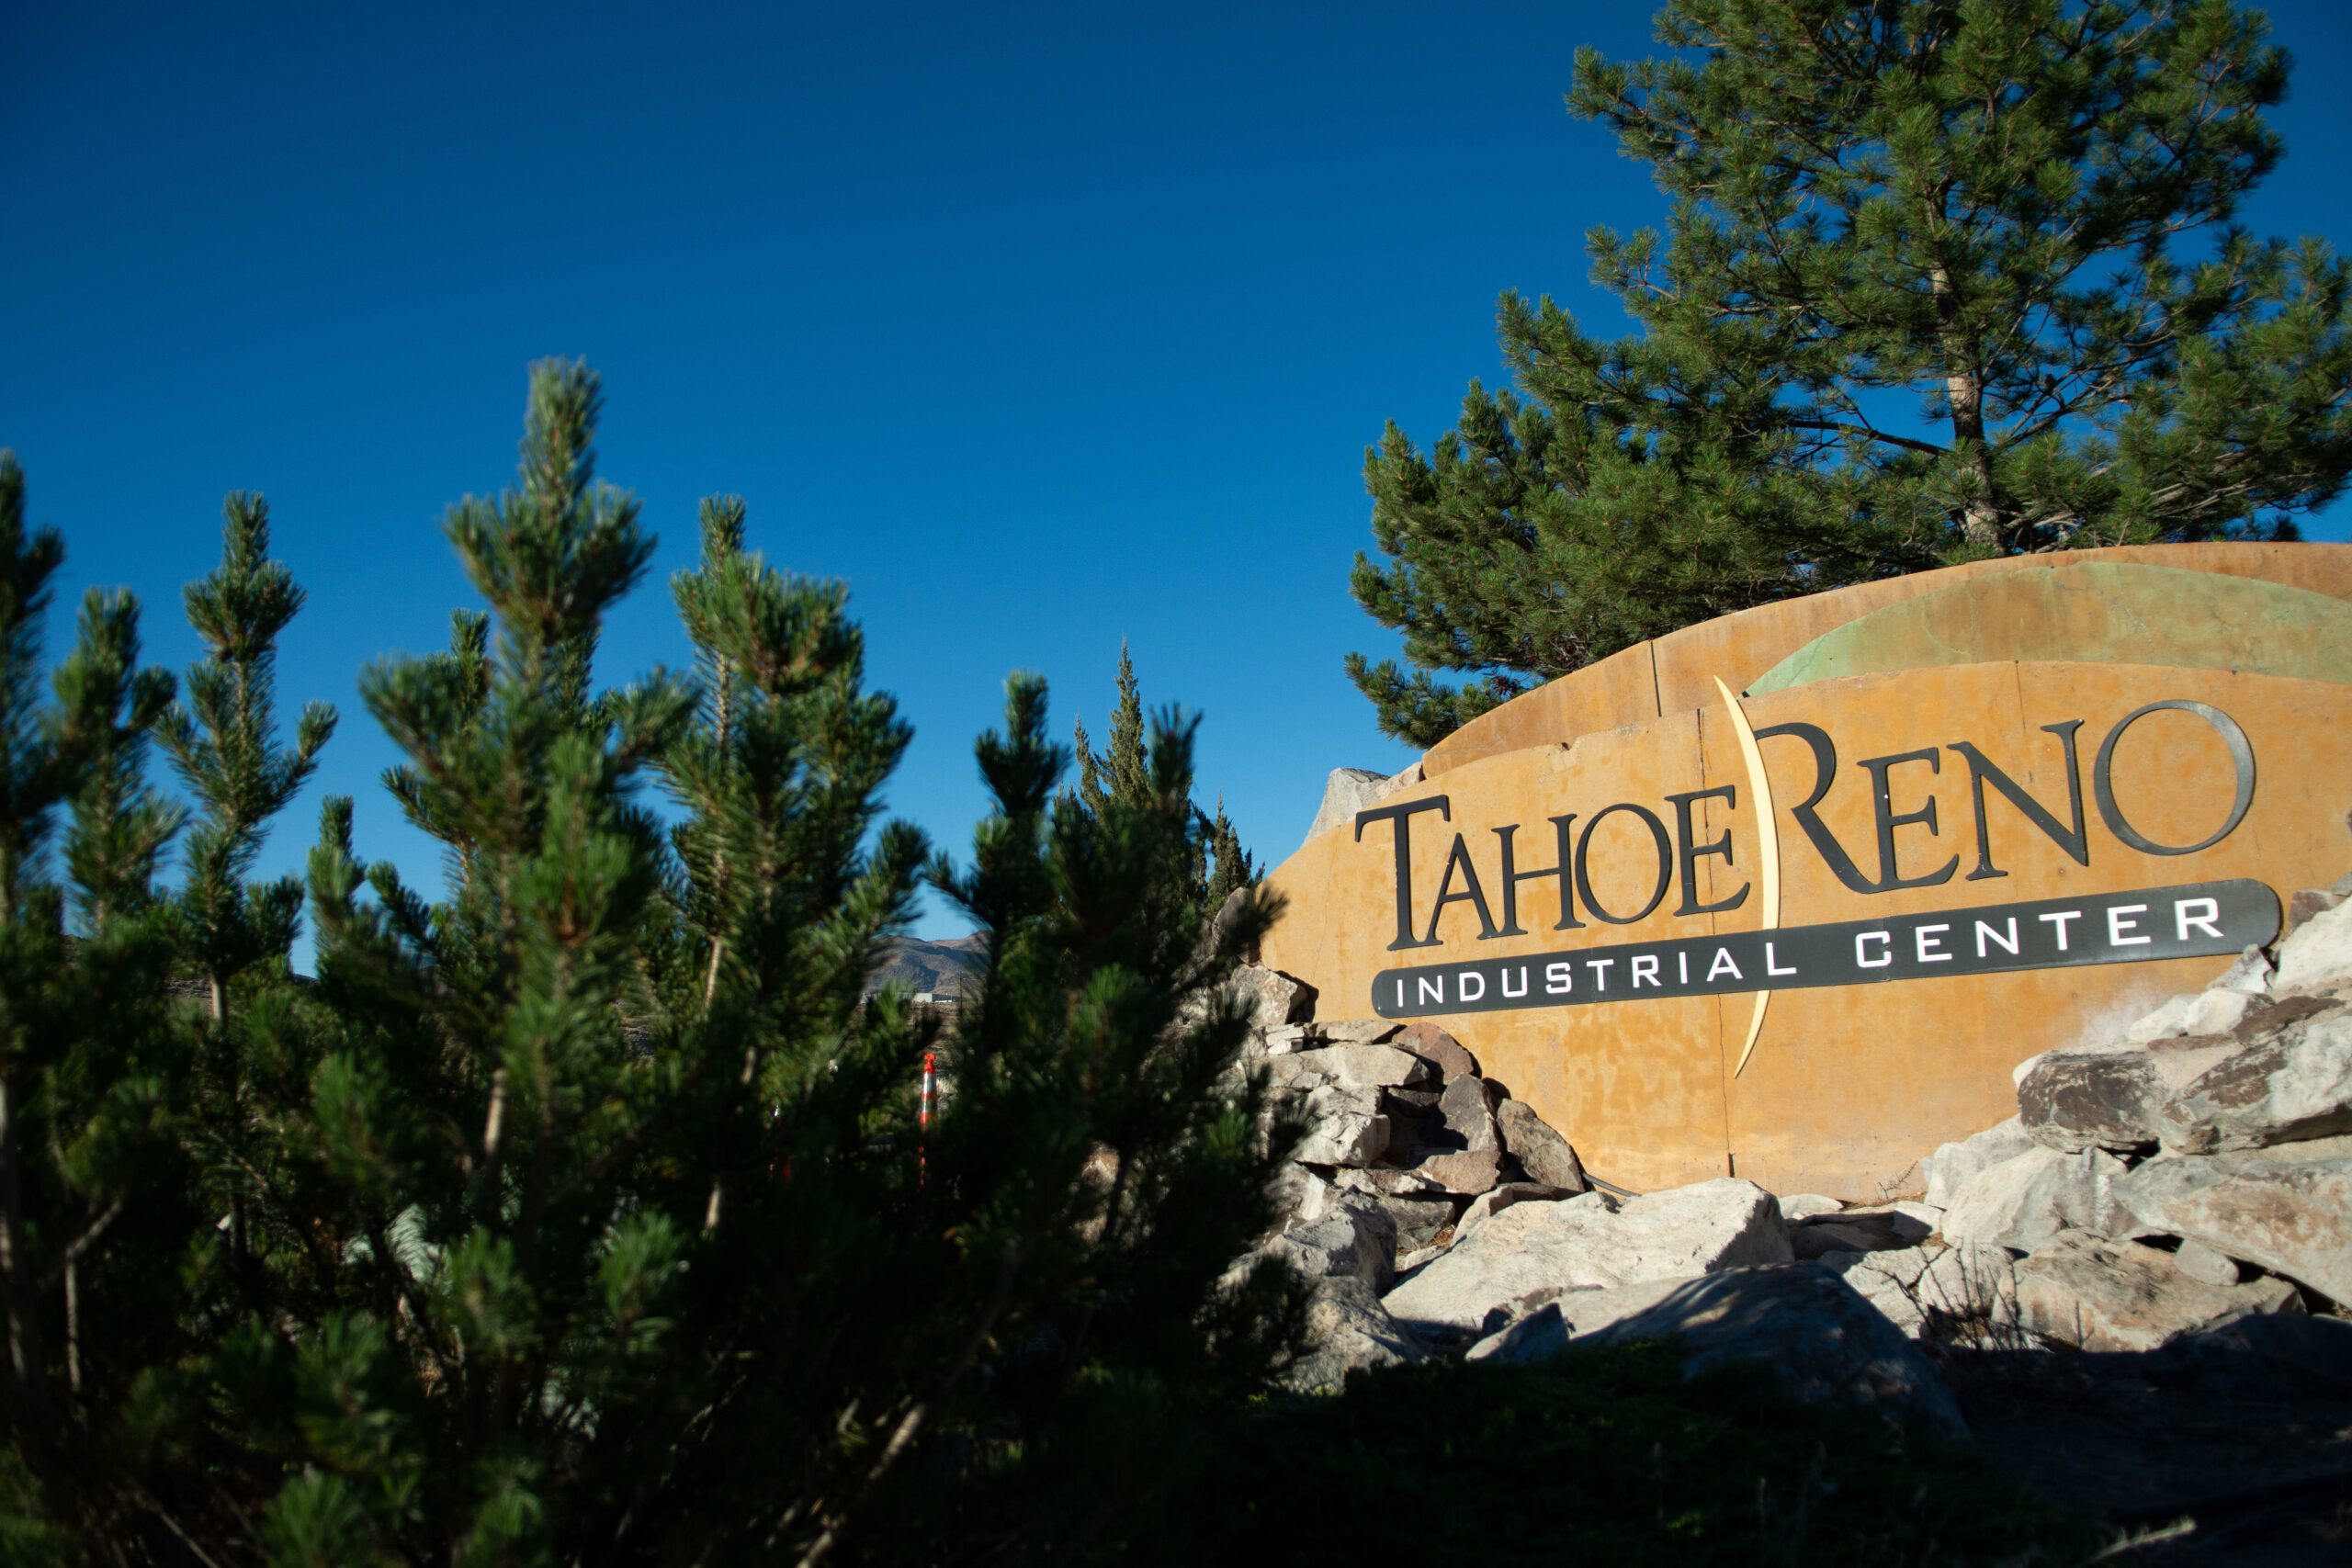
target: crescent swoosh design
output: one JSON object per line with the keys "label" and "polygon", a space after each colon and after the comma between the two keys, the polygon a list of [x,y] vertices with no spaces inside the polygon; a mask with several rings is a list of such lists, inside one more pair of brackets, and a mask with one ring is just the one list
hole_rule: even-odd
{"label": "crescent swoosh design", "polygon": [[[1750,782],[1752,798],[1758,821],[1759,874],[1761,885],[1761,931],[1778,929],[1780,909],[1780,868],[1777,840],[1777,823],[1770,786],[1756,738],[1740,705],[1725,683],[1718,676],[1714,682],[1723,698],[1736,734]],[[1745,1043],[1733,1076],[1740,1077],[1760,1036],[1770,992],[1758,991]]]}

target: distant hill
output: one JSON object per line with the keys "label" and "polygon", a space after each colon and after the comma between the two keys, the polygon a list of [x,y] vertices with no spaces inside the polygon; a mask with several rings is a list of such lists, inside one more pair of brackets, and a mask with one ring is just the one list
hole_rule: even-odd
{"label": "distant hill", "polygon": [[982,939],[976,935],[943,942],[932,942],[908,938],[892,939],[886,946],[887,959],[869,975],[867,985],[869,994],[891,983],[902,984],[914,992],[963,998],[977,992]]}

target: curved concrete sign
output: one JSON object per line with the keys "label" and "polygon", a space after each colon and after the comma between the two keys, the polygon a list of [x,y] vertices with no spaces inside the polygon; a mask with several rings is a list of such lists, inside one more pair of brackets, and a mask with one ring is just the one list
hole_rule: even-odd
{"label": "curved concrete sign", "polygon": [[2109,1035],[2169,994],[2199,987],[2245,946],[2270,942],[2291,891],[2352,867],[2352,547],[2211,546],[2105,551],[1956,569],[1731,617],[1623,654],[1499,708],[1429,754],[1413,782],[1309,842],[1269,878],[1291,903],[1262,959],[1317,987],[1323,1015],[1433,1019],[1470,1045],[1488,1070],[1568,1134],[1595,1173],[1638,1190],[1736,1173],[1778,1190],[1872,1198],[1906,1188],[1917,1157],[2014,1111],[2010,1068],[2040,1051]]}

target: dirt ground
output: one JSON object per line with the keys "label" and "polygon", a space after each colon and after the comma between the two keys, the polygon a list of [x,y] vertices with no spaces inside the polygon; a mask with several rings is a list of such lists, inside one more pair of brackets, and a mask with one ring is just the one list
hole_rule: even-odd
{"label": "dirt ground", "polygon": [[2022,1350],[1947,1350],[1938,1358],[1983,1450],[2024,1482],[2057,1503],[2093,1514],[2142,1540],[2106,1559],[2133,1568],[2346,1568],[2352,1563],[2352,1325],[2304,1319],[2293,1329],[2239,1336],[2142,1355],[2073,1354]]}

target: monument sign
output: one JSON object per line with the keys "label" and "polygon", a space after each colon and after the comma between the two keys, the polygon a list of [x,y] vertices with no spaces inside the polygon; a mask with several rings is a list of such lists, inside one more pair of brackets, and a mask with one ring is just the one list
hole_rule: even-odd
{"label": "monument sign", "polygon": [[1646,643],[1522,696],[1449,737],[1384,798],[1314,837],[1269,879],[1291,902],[1261,958],[1318,988],[1320,1015],[1435,1020],[1573,1142],[1595,1174],[1636,1190],[1736,1173],[1777,1190],[1871,1199],[1904,1188],[1913,1160],[2012,1111],[2010,1068],[2041,1051],[2108,1036],[2173,992],[2198,989],[2245,947],[2272,941],[2291,892],[2352,867],[2352,547],[2211,545],[2126,548],[1981,563],[1767,606]]}

